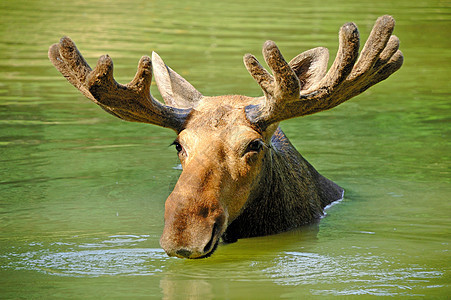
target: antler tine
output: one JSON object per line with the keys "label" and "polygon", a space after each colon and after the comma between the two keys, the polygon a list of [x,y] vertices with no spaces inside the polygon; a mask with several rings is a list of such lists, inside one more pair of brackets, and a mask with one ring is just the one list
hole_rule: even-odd
{"label": "antler tine", "polygon": [[273,85],[274,79],[272,75],[267,72],[267,71],[252,54],[246,54],[243,59],[245,65],[248,71],[257,83],[259,84],[267,98],[272,94],[273,90]]}
{"label": "antler tine", "polygon": [[[267,120],[270,116],[274,115],[275,108],[279,105],[280,99],[284,99],[287,101],[298,98],[300,91],[300,83],[296,74],[283,57],[279,49],[273,41],[266,41],[263,47],[262,53],[267,64],[270,68],[274,75],[273,76],[267,72],[253,55],[249,54],[244,56],[244,63],[249,72],[259,84],[263,90],[265,95],[265,103],[249,106],[245,108],[246,113],[251,122],[258,123],[262,120]],[[260,127],[266,127],[262,124],[259,124]]]}
{"label": "antler tine", "polygon": [[292,68],[288,64],[283,57],[280,51],[276,45],[273,41],[266,41],[263,47],[263,55],[266,62],[270,68],[274,75],[274,87],[272,93],[272,97],[267,100],[272,101],[268,104],[271,106],[276,105],[276,103],[270,103],[278,99],[285,98],[290,99],[299,97],[300,87],[299,80]]}
{"label": "antler tine", "polygon": [[61,38],[60,43],[54,44],[49,48],[48,56],[51,61],[58,71],[60,71],[64,77],[87,97],[94,101],[95,100],[83,84],[87,76],[92,70],[78,50],[77,48],[71,39],[67,37]]}
{"label": "antler tine", "polygon": [[335,59],[331,67],[324,78],[320,82],[318,86],[326,92],[329,92],[335,89],[338,85],[344,81],[351,71],[358,56],[359,44],[359,32],[357,26],[353,23],[346,23],[341,28],[339,34],[339,48]]}
{"label": "antler tine", "polygon": [[[399,49],[399,39],[391,34],[394,28],[394,19],[390,16],[382,16],[377,20],[359,58],[358,56],[359,44],[359,33],[357,27],[354,23],[347,23],[341,27],[339,35],[339,48],[335,60],[326,75],[320,79],[321,74],[302,74],[302,69],[298,68],[296,59],[290,62],[296,70],[298,78],[315,78],[317,82],[311,83],[304,89],[299,90],[298,86],[294,82],[292,72],[286,71],[290,66],[285,61],[276,47],[269,47],[265,44],[264,49],[265,59],[273,72],[275,80],[271,81],[271,75],[264,73],[263,68],[255,63],[256,59],[250,56],[245,56],[245,63],[248,70],[261,86],[265,93],[265,102],[260,104],[246,107],[246,113],[248,120],[256,126],[264,129],[268,126],[286,119],[311,114],[332,108],[349,99],[361,93],[373,85],[387,78],[401,67],[404,57]],[[324,57],[325,51],[319,59],[319,50],[310,50],[301,55],[302,59],[314,61],[322,65],[326,61]],[[315,71],[314,68],[303,68],[310,72]],[[318,67],[316,72],[323,72],[323,67]],[[289,91],[280,91],[286,88],[292,89]],[[280,84],[281,81],[290,84]]]}
{"label": "antler tine", "polygon": [[150,93],[150,88],[152,76],[152,66],[151,59],[147,56],[143,56],[139,62],[137,72],[134,78],[130,83],[123,85],[116,82],[113,76],[113,63],[111,58],[107,55],[101,56],[98,61],[96,66],[93,71],[86,62],[76,47],[72,40],[67,37],[63,37],[59,43],[51,46],[49,50],[49,57],[54,65],[66,78],[71,83],[87,97],[100,106],[106,111],[115,116],[128,121],[149,123],[164,127],[170,128],[178,132],[181,131],[186,118],[190,110],[179,109],[164,105],[153,98]]}
{"label": "antler tine", "polygon": [[390,16],[386,15],[378,18],[362,50],[359,58],[353,70],[351,77],[356,77],[365,74],[365,71],[371,68],[378,58],[380,54],[385,48],[390,38],[394,28],[395,23],[394,19]]}
{"label": "antler tine", "polygon": [[326,109],[336,106],[363,92],[373,85],[387,78],[401,67],[403,62],[403,57],[402,52],[398,50],[399,46],[399,39],[395,36],[391,35],[395,25],[395,20],[390,16],[386,15],[378,18],[375,24],[351,73],[339,88],[333,95],[335,98]]}

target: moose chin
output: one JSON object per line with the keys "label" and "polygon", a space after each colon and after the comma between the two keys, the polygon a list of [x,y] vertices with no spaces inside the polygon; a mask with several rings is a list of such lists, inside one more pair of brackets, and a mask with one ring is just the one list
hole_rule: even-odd
{"label": "moose chin", "polygon": [[[401,67],[403,60],[398,38],[392,34],[395,22],[391,16],[381,16],[376,22],[359,56],[359,31],[354,23],[344,23],[339,32],[339,49],[333,64],[328,71],[328,49],[320,47],[306,51],[287,62],[273,41],[266,41],[263,46],[263,56],[272,73],[264,69],[253,55],[245,54],[244,61],[246,68],[262,89],[264,95],[256,98],[238,95],[216,96],[204,96],[182,77],[165,64],[156,53],[141,58],[136,75],[130,83],[124,85],[117,83],[113,77],[113,63],[108,55],[101,56],[94,70],[90,68],[70,38],[64,37],[49,49],[49,59],[68,81],[107,112],[126,121],[149,123],[174,130],[177,136],[174,142],[183,170],[174,189],[165,202],[165,226],[159,243],[168,255],[184,258],[201,258],[210,256],[216,249],[220,240],[231,243],[238,239],[279,233],[313,222],[321,217],[325,206],[343,197],[343,189],[317,172],[296,150],[279,127],[281,121],[330,109],[363,92],[373,85],[387,78]],[[152,71],[165,104],[156,100],[150,93]]]}

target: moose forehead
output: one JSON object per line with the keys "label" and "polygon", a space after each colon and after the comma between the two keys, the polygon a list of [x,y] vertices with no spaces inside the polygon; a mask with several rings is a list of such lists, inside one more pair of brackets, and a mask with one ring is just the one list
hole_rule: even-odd
{"label": "moose forehead", "polygon": [[202,127],[207,126],[219,128],[232,123],[235,125],[240,123],[249,125],[244,113],[244,108],[250,103],[255,102],[255,98],[238,95],[225,95],[227,96],[204,97],[196,106],[190,119],[189,125],[187,127],[201,126]]}
{"label": "moose forehead", "polygon": [[233,148],[249,140],[261,137],[260,133],[253,129],[245,114],[244,109],[250,103],[255,102],[255,98],[235,95],[229,96],[205,97],[193,110],[185,125],[185,129],[179,134],[179,140],[194,143],[210,142],[219,140]]}

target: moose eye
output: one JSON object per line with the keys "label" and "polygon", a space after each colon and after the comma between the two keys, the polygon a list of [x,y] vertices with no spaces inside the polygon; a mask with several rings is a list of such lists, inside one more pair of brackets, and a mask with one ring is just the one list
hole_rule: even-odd
{"label": "moose eye", "polygon": [[180,153],[183,149],[183,148],[179,142],[175,141],[170,145],[174,145],[177,152]]}
{"label": "moose eye", "polygon": [[247,154],[249,152],[258,152],[262,149],[264,144],[262,140],[258,139],[249,143],[249,144],[246,150]]}

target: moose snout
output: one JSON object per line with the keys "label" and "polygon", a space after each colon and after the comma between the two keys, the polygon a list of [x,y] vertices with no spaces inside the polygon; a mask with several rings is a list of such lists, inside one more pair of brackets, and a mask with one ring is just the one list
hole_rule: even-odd
{"label": "moose snout", "polygon": [[202,226],[205,228],[200,228],[201,226],[195,226],[192,228],[187,228],[181,232],[176,232],[171,225],[167,226],[165,224],[165,229],[160,240],[160,244],[169,256],[174,256],[182,258],[188,258],[192,259],[199,258],[204,258],[210,256],[217,248],[222,230],[221,229],[224,225],[221,221],[217,221],[211,226]]}
{"label": "moose snout", "polygon": [[[173,204],[169,198],[166,203],[165,220],[165,226],[160,241],[161,246],[169,256],[174,256],[182,258],[202,258],[210,256],[217,248],[220,238],[226,227],[226,217],[224,211],[221,207],[212,208],[204,206],[197,207],[192,205],[188,206],[180,205],[180,203]],[[194,201],[186,201],[189,203]]]}
{"label": "moose snout", "polygon": [[215,223],[212,229],[211,235],[203,238],[199,244],[190,244],[192,245],[184,244],[166,244],[163,242],[161,242],[163,248],[169,256],[174,256],[182,258],[188,258],[192,259],[199,258],[204,258],[210,256],[216,249],[218,245],[220,236],[218,230],[219,226]]}

